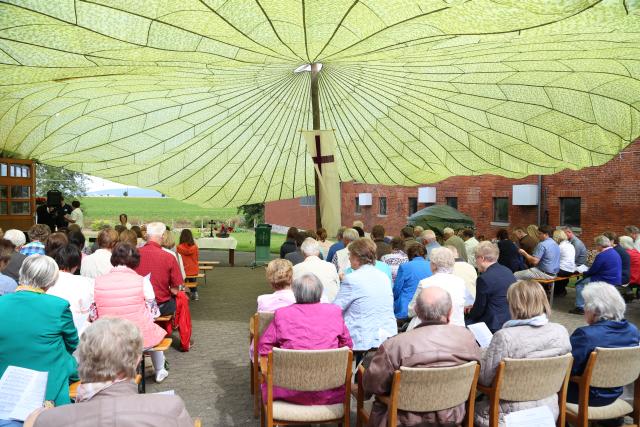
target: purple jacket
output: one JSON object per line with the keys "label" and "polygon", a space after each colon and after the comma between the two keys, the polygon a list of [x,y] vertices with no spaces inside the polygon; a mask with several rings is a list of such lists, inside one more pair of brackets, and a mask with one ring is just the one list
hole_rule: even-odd
{"label": "purple jacket", "polygon": [[[338,306],[331,304],[318,303],[314,304],[295,304],[276,310],[273,321],[267,328],[260,340],[259,354],[265,356],[275,347],[286,349],[305,350],[315,350],[334,349],[346,346],[352,348],[353,344],[348,330],[342,317],[342,310]],[[300,392],[274,387],[273,394],[274,400],[285,400],[297,404],[310,405],[314,404],[319,405],[340,403],[344,401],[344,387],[316,392]],[[266,402],[266,388],[263,384],[263,398]]]}

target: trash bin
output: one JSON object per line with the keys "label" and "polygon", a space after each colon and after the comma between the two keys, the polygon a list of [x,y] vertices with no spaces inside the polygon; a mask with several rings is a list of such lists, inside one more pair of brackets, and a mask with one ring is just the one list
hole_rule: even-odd
{"label": "trash bin", "polygon": [[270,253],[270,248],[271,232],[272,226],[269,224],[258,224],[255,230],[255,260],[254,265],[261,265],[265,264],[269,262],[271,258]]}

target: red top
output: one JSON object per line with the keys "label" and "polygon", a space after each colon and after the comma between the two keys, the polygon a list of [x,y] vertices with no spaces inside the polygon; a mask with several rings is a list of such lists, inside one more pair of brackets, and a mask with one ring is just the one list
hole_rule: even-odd
{"label": "red top", "polygon": [[640,252],[635,249],[626,249],[630,257],[630,284],[640,284]]}
{"label": "red top", "polygon": [[181,255],[183,262],[185,273],[188,276],[193,276],[199,274],[199,253],[198,246],[194,244],[190,245],[186,243],[182,243],[177,246],[177,252]]}
{"label": "red top", "polygon": [[169,300],[172,296],[170,288],[176,288],[183,283],[182,275],[177,261],[175,256],[163,250],[160,245],[154,242],[149,242],[139,249],[140,257],[140,264],[135,270],[139,275],[144,276],[151,274],[150,280],[153,286],[154,291],[157,303],[161,304]]}

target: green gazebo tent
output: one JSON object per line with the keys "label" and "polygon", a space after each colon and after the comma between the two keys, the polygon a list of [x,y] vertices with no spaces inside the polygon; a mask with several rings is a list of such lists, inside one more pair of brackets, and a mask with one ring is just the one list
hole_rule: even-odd
{"label": "green gazebo tent", "polygon": [[435,204],[418,211],[409,217],[408,223],[413,226],[420,226],[425,229],[432,229],[437,235],[442,236],[442,232],[444,228],[449,227],[455,230],[462,228],[476,228],[473,219],[454,208],[446,205],[441,205]]}

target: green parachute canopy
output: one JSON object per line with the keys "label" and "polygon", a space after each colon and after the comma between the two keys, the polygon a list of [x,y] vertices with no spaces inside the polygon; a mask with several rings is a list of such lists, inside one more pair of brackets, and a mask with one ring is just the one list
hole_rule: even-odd
{"label": "green parachute canopy", "polygon": [[603,164],[640,135],[640,2],[636,0],[253,0],[0,0],[0,149],[4,152],[131,185],[151,188],[185,201],[213,207],[251,203],[314,194],[313,164],[299,130],[312,129],[309,63],[322,63],[319,80],[321,128],[335,129],[341,181],[409,185],[435,182],[451,176],[491,174],[519,177]]}
{"label": "green parachute canopy", "polygon": [[462,228],[476,228],[472,218],[462,213],[456,209],[447,205],[439,205],[435,204],[418,211],[409,217],[408,221],[409,225],[418,226],[435,231],[437,235],[442,236],[444,228],[450,227],[455,230]]}

